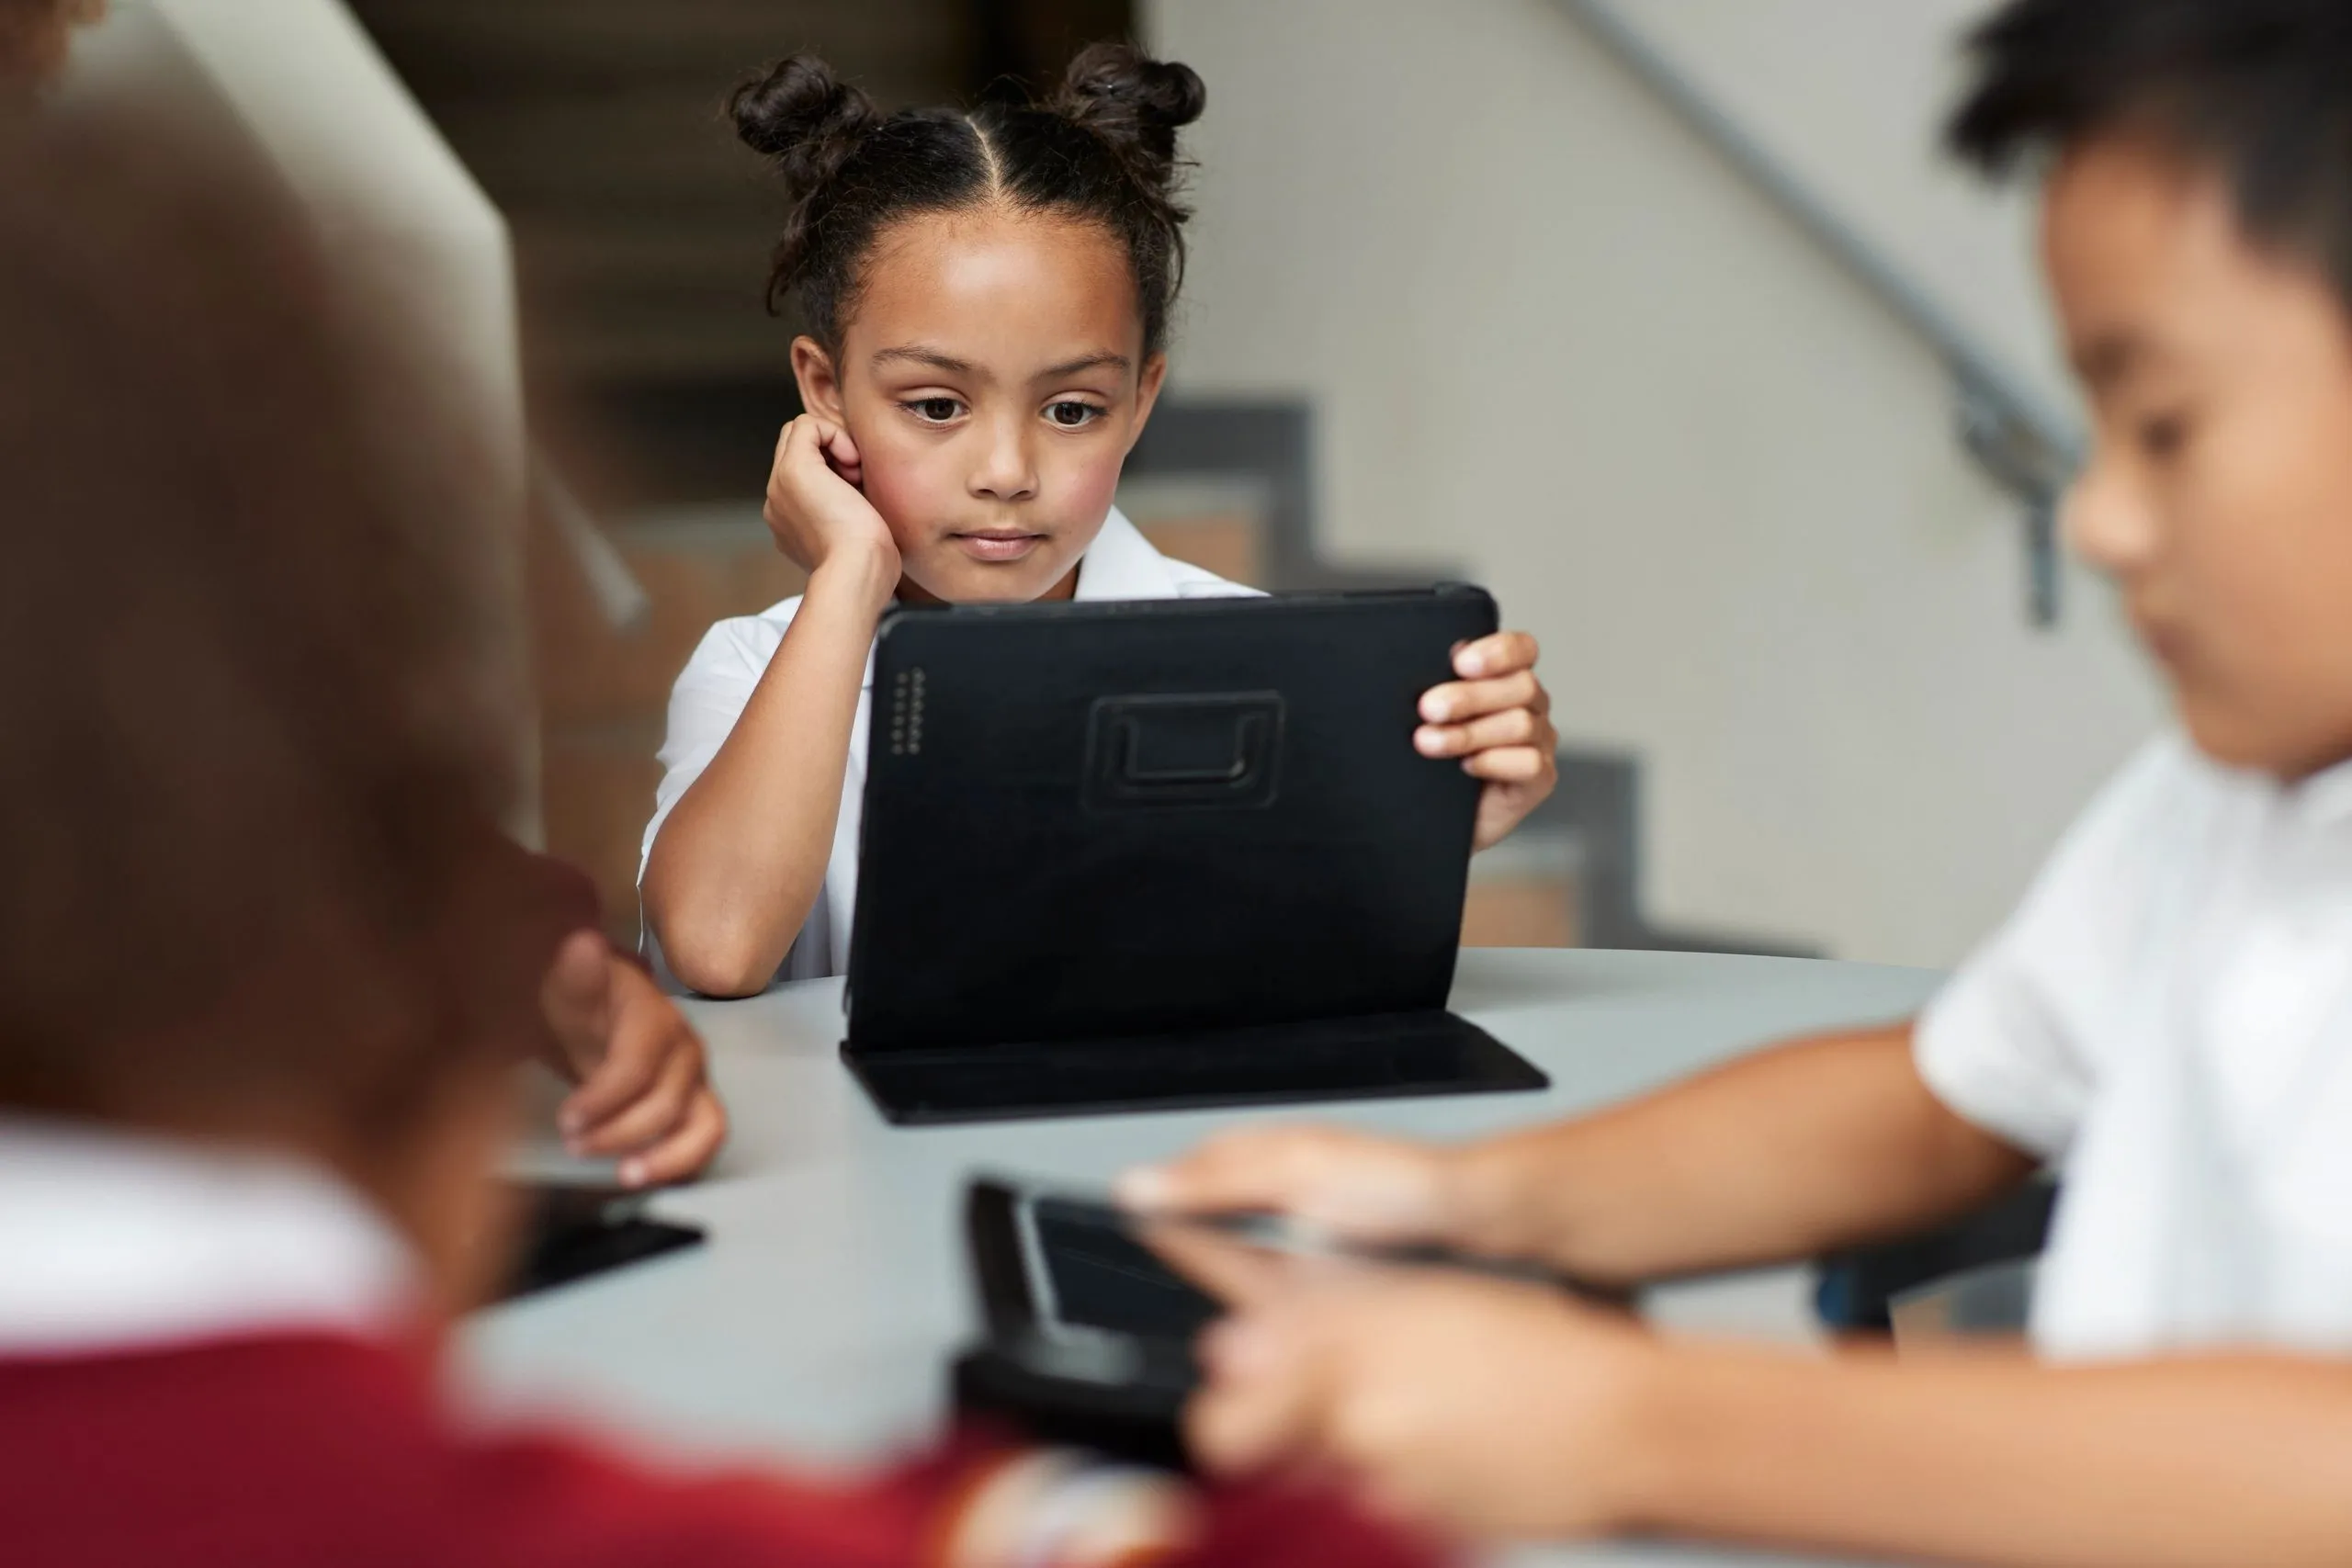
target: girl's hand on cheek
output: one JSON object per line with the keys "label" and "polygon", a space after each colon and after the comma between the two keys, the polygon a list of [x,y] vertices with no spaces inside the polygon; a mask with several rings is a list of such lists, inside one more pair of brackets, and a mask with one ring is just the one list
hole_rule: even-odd
{"label": "girl's hand on cheek", "polygon": [[896,584],[900,564],[896,544],[885,522],[862,492],[862,462],[848,431],[814,414],[804,414],[786,424],[779,437],[763,513],[781,553],[814,575],[831,564],[858,567],[869,580],[883,584],[884,597]]}
{"label": "girl's hand on cheek", "polygon": [[1484,781],[1473,845],[1482,851],[1500,841],[1552,792],[1557,782],[1557,735],[1549,717],[1550,697],[1534,671],[1540,651],[1534,638],[1524,632],[1503,632],[1459,647],[1454,653],[1456,681],[1432,688],[1422,698],[1415,747],[1424,756],[1462,758],[1464,771]]}

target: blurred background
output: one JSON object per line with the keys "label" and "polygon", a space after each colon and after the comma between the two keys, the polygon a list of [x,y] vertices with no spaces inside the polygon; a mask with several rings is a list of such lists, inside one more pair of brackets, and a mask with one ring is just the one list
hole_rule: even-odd
{"label": "blurred background", "polygon": [[518,338],[529,428],[544,828],[550,847],[593,868],[625,937],[669,682],[708,624],[797,592],[757,513],[775,433],[797,409],[785,364],[793,328],[760,303],[780,201],[721,112],[734,83],[793,49],[817,49],[887,104],[956,100],[1051,78],[1081,42],[1131,34],[1202,73],[1193,265],[1174,346],[1171,396],[1131,468],[1122,503],[1170,552],[1276,590],[1472,578],[1542,638],[1564,744],[1561,794],[1515,841],[1480,859],[1464,936],[1475,943],[1702,947],[1948,965],[2003,915],[2063,825],[2161,715],[2103,591],[2052,555],[2051,508],[2079,430],[2033,280],[2030,204],[1982,191],[1938,162],[1933,138],[1974,0],[117,0],[114,33],[149,13],[174,19],[245,100],[308,94],[317,127],[350,130],[369,94],[399,94],[364,138],[386,165],[431,170],[406,222],[451,224],[515,266],[512,321],[484,316],[484,351]]}

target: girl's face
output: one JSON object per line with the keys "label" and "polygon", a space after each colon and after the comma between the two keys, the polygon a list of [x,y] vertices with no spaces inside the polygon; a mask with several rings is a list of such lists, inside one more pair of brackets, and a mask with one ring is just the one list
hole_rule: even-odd
{"label": "girl's face", "polygon": [[1134,286],[1120,242],[1095,225],[992,208],[905,220],[881,234],[868,261],[864,297],[846,326],[838,363],[808,337],[794,344],[795,367],[808,407],[846,427],[860,454],[864,492],[890,529],[902,557],[906,596],[957,602],[1022,602],[1071,594],[1079,559],[1105,522],[1125,458],[1144,428],[1165,373],[1164,356],[1145,357]]}

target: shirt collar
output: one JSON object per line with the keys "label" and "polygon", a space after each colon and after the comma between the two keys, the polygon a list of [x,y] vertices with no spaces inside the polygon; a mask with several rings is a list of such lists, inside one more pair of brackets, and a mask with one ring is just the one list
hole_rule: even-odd
{"label": "shirt collar", "polygon": [[419,1267],[408,1247],[365,1201],[324,1171],[288,1157],[152,1138],[90,1125],[0,1116],[0,1355],[91,1354],[262,1332],[320,1328],[372,1336],[397,1331],[419,1296]]}
{"label": "shirt collar", "polygon": [[2352,824],[2352,761],[2344,761],[2300,782],[2288,794],[2296,818],[2315,829],[2330,829]]}
{"label": "shirt collar", "polygon": [[1109,513],[1101,532],[1082,558],[1073,597],[1080,601],[1151,600],[1178,597],[1179,588],[1168,560],[1115,506]]}
{"label": "shirt collar", "polygon": [[[1180,586],[1168,560],[1115,506],[1109,513],[1099,534],[1081,558],[1073,596],[1078,601],[1152,600],[1180,597]],[[864,690],[872,691],[876,656],[869,647],[863,679]]]}

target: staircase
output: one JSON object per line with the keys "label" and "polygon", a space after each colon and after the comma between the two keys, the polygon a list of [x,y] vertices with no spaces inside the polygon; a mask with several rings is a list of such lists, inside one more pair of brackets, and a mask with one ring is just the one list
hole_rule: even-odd
{"label": "staircase", "polygon": [[[969,97],[1005,73],[1046,76],[1079,41],[1133,30],[1124,0],[869,0],[856,8],[814,0],[351,0],[355,10],[508,220],[515,240],[537,432],[645,592],[645,614],[616,627],[572,558],[538,529],[531,568],[548,847],[593,873],[617,941],[636,940],[639,844],[653,795],[669,685],[714,621],[756,612],[801,590],[802,577],[774,551],[756,504],[776,429],[798,409],[783,359],[794,325],[759,313],[776,209],[758,159],[737,145],[721,110],[730,85],[778,54],[815,48],[886,104]],[[1464,574],[1436,560],[1339,566],[1317,549],[1311,418],[1303,404],[1168,402],[1132,462],[1120,502],[1162,550],[1234,580],[1281,591],[1399,587]],[[1632,903],[1631,763],[1586,758],[1598,786],[1578,788],[1575,757],[1559,803],[1476,864],[1463,935],[1471,945],[1655,942]]]}

